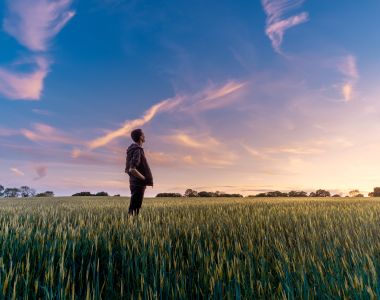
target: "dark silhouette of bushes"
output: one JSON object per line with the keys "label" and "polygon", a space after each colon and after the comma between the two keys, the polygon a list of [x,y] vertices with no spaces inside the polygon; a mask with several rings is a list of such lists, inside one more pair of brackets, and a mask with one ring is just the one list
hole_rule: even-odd
{"label": "dark silhouette of bushes", "polygon": [[272,191],[264,193],[260,193],[256,195],[251,195],[248,197],[288,197],[288,193],[284,193],[279,191]]}
{"label": "dark silhouette of bushes", "polygon": [[110,195],[106,192],[102,191],[103,192],[99,192],[94,195],[96,196],[108,196]]}
{"label": "dark silhouette of bushes", "polygon": [[54,192],[52,191],[47,191],[45,192],[36,194],[36,197],[54,197]]}
{"label": "dark silhouette of bushes", "polygon": [[76,193],[71,196],[93,196],[95,195],[91,194],[91,192],[78,192],[80,193]]}
{"label": "dark silhouette of bushes", "polygon": [[179,193],[159,193],[155,196],[158,197],[181,197],[183,196]]}
{"label": "dark silhouette of bushes", "polygon": [[307,193],[303,191],[290,191],[288,194],[289,197],[307,197]]}
{"label": "dark silhouette of bushes", "polygon": [[375,187],[373,193],[373,197],[380,197],[380,187]]}
{"label": "dark silhouette of bushes", "polygon": [[78,196],[108,196],[110,195],[106,192],[102,191],[103,192],[99,192],[95,194],[93,194],[90,192],[82,192],[76,193],[71,196],[73,196],[77,197]]}
{"label": "dark silhouette of bushes", "polygon": [[315,192],[311,192],[309,195],[309,197],[331,197],[331,196],[330,192],[322,189],[319,189]]}

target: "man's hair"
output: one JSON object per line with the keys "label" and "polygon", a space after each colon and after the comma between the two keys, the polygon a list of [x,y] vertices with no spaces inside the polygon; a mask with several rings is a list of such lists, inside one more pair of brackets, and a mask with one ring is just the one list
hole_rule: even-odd
{"label": "man's hair", "polygon": [[138,142],[143,132],[142,133],[142,129],[134,129],[131,133],[131,137],[134,142]]}

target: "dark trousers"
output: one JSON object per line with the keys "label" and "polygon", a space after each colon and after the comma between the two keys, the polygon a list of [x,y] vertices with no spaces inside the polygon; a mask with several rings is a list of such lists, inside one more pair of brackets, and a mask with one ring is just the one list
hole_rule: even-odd
{"label": "dark trousers", "polygon": [[130,187],[131,193],[130,204],[128,213],[132,215],[138,215],[139,213],[140,208],[141,208],[145,190],[147,186],[143,186],[133,185],[131,183]]}

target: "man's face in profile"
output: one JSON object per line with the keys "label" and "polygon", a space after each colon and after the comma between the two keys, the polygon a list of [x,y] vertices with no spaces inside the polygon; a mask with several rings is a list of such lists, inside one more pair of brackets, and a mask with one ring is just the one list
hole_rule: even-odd
{"label": "man's face in profile", "polygon": [[145,141],[145,136],[143,132],[140,138],[140,140],[143,144]]}

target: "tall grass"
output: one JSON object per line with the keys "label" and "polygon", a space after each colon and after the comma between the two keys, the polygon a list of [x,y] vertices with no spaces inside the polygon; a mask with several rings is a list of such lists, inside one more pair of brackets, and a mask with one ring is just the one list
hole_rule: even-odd
{"label": "tall grass", "polygon": [[0,200],[0,298],[15,299],[196,299],[309,298],[380,298],[380,201],[372,199],[238,199],[224,198],[204,199],[145,199],[138,218],[127,217],[129,198],[73,198],[29,199]]}

